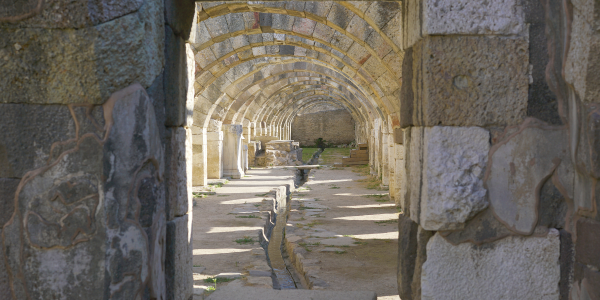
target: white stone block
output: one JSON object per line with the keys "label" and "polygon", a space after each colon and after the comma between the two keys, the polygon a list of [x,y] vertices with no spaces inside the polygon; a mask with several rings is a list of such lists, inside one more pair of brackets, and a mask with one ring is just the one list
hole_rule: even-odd
{"label": "white stone block", "polygon": [[423,265],[421,279],[421,300],[440,299],[451,300],[455,299],[466,300],[497,299],[526,299],[549,300],[559,299],[560,264],[559,266],[560,246],[559,232],[555,229],[551,229],[545,237],[525,237],[511,236],[498,241],[480,246],[476,246],[470,243],[464,243],[456,246],[449,243],[438,233],[427,243],[427,260]]}
{"label": "white stone block", "polygon": [[435,127],[412,127],[411,132],[410,151],[408,165],[411,171],[407,178],[410,197],[410,217],[425,229],[430,231],[462,229],[465,222],[488,206],[487,192],[483,185],[483,177],[488,158],[489,144],[489,131],[478,127],[449,127],[437,126]]}

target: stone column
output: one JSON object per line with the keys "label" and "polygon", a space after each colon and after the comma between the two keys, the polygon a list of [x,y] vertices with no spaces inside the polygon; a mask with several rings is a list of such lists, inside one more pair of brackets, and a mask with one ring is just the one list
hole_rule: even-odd
{"label": "stone column", "polygon": [[385,130],[382,134],[381,147],[381,175],[382,185],[387,186],[389,186],[389,174],[390,170],[389,161],[390,163],[389,156],[389,151],[388,138],[389,134],[387,132],[387,125],[383,124],[385,125],[381,128]]}
{"label": "stone column", "polygon": [[200,128],[202,127],[192,126],[193,144],[193,167],[192,182],[193,186],[205,186],[207,181],[208,175],[208,155],[209,151],[207,145],[208,147],[207,134],[206,129]]}
{"label": "stone column", "polygon": [[207,132],[207,177],[211,179],[219,179],[223,177],[223,142],[224,136],[223,131],[217,131],[215,132]]}
{"label": "stone column", "polygon": [[234,124],[223,124],[224,141],[223,146],[223,176],[229,176],[238,179],[244,176],[244,172],[242,162],[243,162],[242,157],[243,152],[242,147],[242,134],[243,132],[242,125]]}

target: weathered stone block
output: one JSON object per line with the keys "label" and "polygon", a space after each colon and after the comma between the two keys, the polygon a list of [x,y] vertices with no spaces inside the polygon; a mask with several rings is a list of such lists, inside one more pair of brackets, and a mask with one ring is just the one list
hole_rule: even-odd
{"label": "weathered stone block", "polygon": [[188,214],[177,218],[167,223],[166,258],[165,266],[166,272],[167,300],[189,300],[193,293],[193,265],[192,258],[193,246],[191,237],[192,231],[192,215]]}
{"label": "weathered stone block", "polygon": [[577,221],[577,239],[575,245],[575,258],[577,262],[596,268],[596,270],[600,269],[600,250],[600,239],[598,238],[600,235],[600,222],[582,218]]}
{"label": "weathered stone block", "polygon": [[135,81],[148,88],[163,69],[164,39],[163,0],[149,0],[137,11],[96,26],[74,30],[67,30],[36,28],[15,29],[11,28],[0,28],[0,69],[5,70],[0,76],[0,88],[3,92],[0,103],[23,103],[58,104],[78,103],[99,104],[104,102],[112,93],[128,86]]}
{"label": "weathered stone block", "polygon": [[207,174],[208,178],[214,179],[218,179],[222,178],[223,174],[223,131],[218,131],[216,132],[207,132],[207,164],[208,162],[207,170]]}
{"label": "weathered stone block", "polygon": [[14,211],[15,205],[15,199],[14,199],[20,179],[6,178],[0,178],[0,230],[3,225],[10,220]]}
{"label": "weathered stone block", "polygon": [[489,131],[478,127],[412,127],[410,134],[410,142],[408,146],[409,155],[407,157],[410,170],[408,175],[410,199],[410,217],[427,230],[438,230],[459,229],[463,228],[465,222],[487,207],[486,190],[483,186],[483,177],[487,162],[487,157],[489,149]]}
{"label": "weathered stone block", "polygon": [[[86,132],[94,130],[93,124],[84,116],[79,122],[72,116],[67,106],[52,106],[17,104],[0,104],[0,177],[21,178],[29,171],[46,165],[53,142],[59,137],[75,137],[76,126],[78,122],[81,131]],[[91,113],[94,117],[102,119],[101,109],[94,109]],[[81,116],[85,113],[85,107],[76,107],[73,111]]]}
{"label": "weathered stone block", "polygon": [[0,2],[0,22],[14,22],[2,24],[3,27],[21,28],[26,27],[49,28],[84,28],[104,23],[134,12],[138,10],[144,4],[145,0],[103,0],[81,1],[60,0],[49,3],[39,0],[32,0],[15,2],[9,0]]}
{"label": "weathered stone block", "polygon": [[415,45],[410,52],[406,52],[403,75],[402,98],[400,96],[401,126],[498,126],[515,125],[521,122],[526,116],[529,80],[528,72],[528,43],[526,39],[516,38],[475,36],[438,36],[425,38]]}
{"label": "weathered stone block", "polygon": [[544,209],[540,206],[541,188],[546,181],[551,180],[550,177],[556,174],[556,178],[552,179],[553,184],[557,186],[559,191],[567,194],[562,196],[572,199],[573,195],[573,189],[574,171],[568,156],[567,145],[567,131],[566,127],[550,126],[534,119],[529,119],[518,128],[505,132],[501,139],[490,151],[490,160],[486,180],[491,205],[496,216],[509,228],[517,232],[527,235],[532,234],[540,218],[539,213]]}
{"label": "weathered stone block", "polygon": [[14,198],[18,208],[13,206],[13,218],[0,225],[3,229],[1,259],[7,263],[5,267],[12,286],[12,295],[2,294],[13,299],[33,299],[46,298],[77,299],[84,295],[90,299],[135,299],[146,291],[154,298],[165,298],[164,259],[165,217],[164,187],[161,182],[164,175],[162,146],[151,101],[141,85],[135,84],[112,95],[103,107],[73,106],[71,110],[75,131],[64,131],[50,127],[48,139],[39,140],[53,145],[40,145],[40,153],[46,149],[44,162],[28,171],[21,179]]}
{"label": "weathered stone block", "polygon": [[192,28],[194,18],[196,14],[196,6],[194,0],[165,0],[164,3],[165,17],[165,21],[173,30],[175,34],[181,37],[185,40],[190,39],[190,32]]}
{"label": "weathered stone block", "polygon": [[492,294],[494,299],[559,299],[559,291],[560,269],[559,265],[560,243],[559,234],[556,229],[551,229],[546,236],[536,237],[521,237],[511,236],[495,242],[478,246],[468,243],[453,245],[447,242],[439,233],[434,235],[427,245],[427,259],[423,266],[423,272],[421,277],[422,299],[488,299]]}
{"label": "weathered stone block", "polygon": [[225,124],[222,126],[224,135],[223,146],[223,176],[230,176],[233,178],[241,178],[244,174],[242,163],[242,140],[243,126],[235,124]]}
{"label": "weathered stone block", "polygon": [[415,265],[417,253],[417,236],[418,224],[414,222],[407,216],[403,214],[400,214],[398,224],[399,235],[398,242],[398,269],[397,278],[398,290],[400,298],[404,300],[412,300],[412,293],[411,286],[415,269]]}
{"label": "weathered stone block", "polygon": [[167,128],[168,138],[168,142],[166,146],[165,158],[166,170],[167,212],[168,220],[172,220],[175,217],[184,215],[192,211],[192,160],[192,137],[191,130],[181,127]]}

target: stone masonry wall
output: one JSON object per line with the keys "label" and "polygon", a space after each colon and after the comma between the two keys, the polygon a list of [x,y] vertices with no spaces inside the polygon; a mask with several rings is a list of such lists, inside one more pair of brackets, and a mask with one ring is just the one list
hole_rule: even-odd
{"label": "stone masonry wall", "polygon": [[296,116],[292,124],[292,130],[291,139],[300,143],[301,146],[310,146],[314,145],[314,140],[318,138],[322,138],[326,141],[336,144],[347,144],[351,142],[355,139],[355,123],[350,113],[345,110],[340,109],[300,115]]}

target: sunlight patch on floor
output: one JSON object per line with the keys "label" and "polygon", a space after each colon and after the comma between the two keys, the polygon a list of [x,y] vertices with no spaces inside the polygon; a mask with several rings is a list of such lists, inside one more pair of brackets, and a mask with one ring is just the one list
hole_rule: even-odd
{"label": "sunlight patch on floor", "polygon": [[389,213],[385,214],[363,215],[356,216],[352,216],[333,218],[336,220],[345,220],[376,221],[398,219],[398,213]]}
{"label": "sunlight patch on floor", "polygon": [[366,239],[364,240],[373,239],[396,240],[398,239],[398,232],[396,231],[391,231],[393,232],[377,233],[367,234],[363,234],[351,235],[353,238],[358,239]]}
{"label": "sunlight patch on floor", "polygon": [[233,205],[241,204],[254,203],[260,203],[265,198],[245,198],[241,199],[229,200],[220,202],[220,204]]}
{"label": "sunlight patch on floor", "polygon": [[259,230],[263,227],[257,227],[259,226],[255,227],[213,227],[206,233],[220,233],[229,232],[248,231],[254,231]]}
{"label": "sunlight patch on floor", "polygon": [[337,206],[340,208],[351,208],[355,209],[368,208],[372,208],[395,207],[395,204],[370,204],[368,205],[363,205],[345,206]]}
{"label": "sunlight patch on floor", "polygon": [[193,255],[206,255],[221,254],[234,253],[249,252],[253,249],[246,249],[226,248],[221,248],[219,249],[194,249],[193,251]]}

